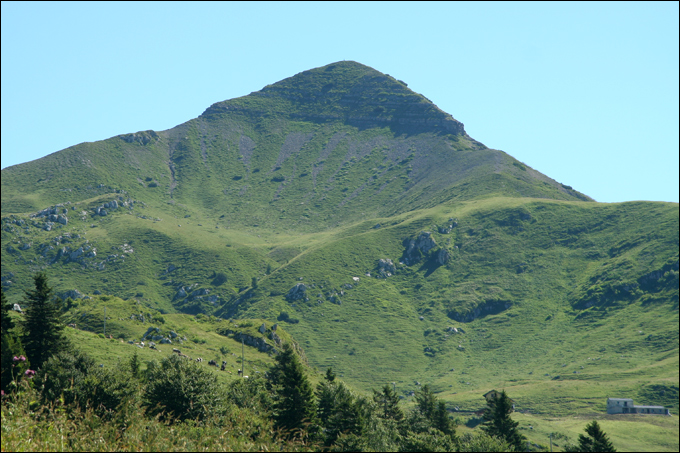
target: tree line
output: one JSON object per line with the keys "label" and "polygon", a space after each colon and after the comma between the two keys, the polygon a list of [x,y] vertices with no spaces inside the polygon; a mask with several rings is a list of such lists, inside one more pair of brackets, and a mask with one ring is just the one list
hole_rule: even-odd
{"label": "tree line", "polygon": [[[265,375],[239,379],[227,385],[220,385],[215,374],[191,361],[173,354],[163,359],[148,362],[144,372],[136,352],[113,370],[95,366],[94,360],[70,345],[65,336],[61,302],[55,299],[44,272],[34,275],[35,290],[26,292],[26,313],[16,326],[8,312],[12,309],[2,292],[2,358],[3,426],[12,421],[5,419],[6,408],[13,404],[14,411],[36,420],[49,411],[61,410],[61,416],[77,420],[93,416],[113,433],[111,442],[121,442],[134,431],[135,421],[155,422],[168,427],[187,426],[205,433],[238,425],[240,449],[245,449],[249,442],[268,449],[326,451],[528,451],[527,439],[518,431],[518,422],[511,419],[512,401],[503,390],[488,400],[480,433],[458,435],[455,423],[444,404],[426,384],[414,394],[415,406],[406,410],[397,392],[388,384],[368,396],[356,393],[337,377],[330,367],[321,382],[313,387],[294,344],[286,343]],[[578,445],[567,445],[567,451],[615,451],[608,438],[595,421],[586,427],[587,436],[580,435]],[[26,412],[16,411],[23,401]],[[3,430],[3,450],[13,449],[6,445]]]}

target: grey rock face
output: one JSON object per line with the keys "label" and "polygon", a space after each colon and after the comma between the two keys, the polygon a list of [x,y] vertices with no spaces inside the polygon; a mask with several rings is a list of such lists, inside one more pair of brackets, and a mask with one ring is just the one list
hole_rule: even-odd
{"label": "grey rock face", "polygon": [[183,299],[188,296],[184,287],[181,287],[178,291],[173,299],[174,300]]}
{"label": "grey rock face", "polygon": [[288,293],[285,298],[290,301],[293,301],[305,298],[306,294],[307,287],[302,283],[297,283]]}
{"label": "grey rock face", "polygon": [[68,221],[68,218],[64,215],[58,215],[56,221],[59,223],[65,225],[67,225]]}
{"label": "grey rock face", "polygon": [[57,295],[60,299],[65,300],[70,297],[72,299],[82,299],[84,296],[79,290],[75,289],[73,290],[66,291]]}
{"label": "grey rock face", "polygon": [[79,258],[83,253],[83,247],[79,247],[78,249],[74,251],[69,255],[69,259],[71,260],[75,260]]}
{"label": "grey rock face", "polygon": [[429,232],[422,231],[415,239],[411,239],[405,242],[406,249],[402,258],[405,264],[410,265],[419,262],[422,256],[427,254],[437,245]]}
{"label": "grey rock face", "polygon": [[208,289],[200,289],[193,291],[190,296],[191,297],[193,298],[194,297],[206,295],[208,294],[210,290]]}
{"label": "grey rock face", "polygon": [[153,332],[158,333],[159,333],[159,329],[156,327],[149,327],[146,332],[142,337],[142,341],[143,340]]}
{"label": "grey rock face", "polygon": [[266,332],[266,325],[264,322],[259,329],[259,332],[263,334]]}
{"label": "grey rock face", "polygon": [[449,253],[445,248],[441,248],[437,254],[436,260],[439,265],[443,265],[447,263],[448,262],[450,258],[450,254]]}
{"label": "grey rock face", "polygon": [[378,273],[382,276],[389,276],[388,274],[392,275],[396,273],[396,267],[391,259],[380,259],[378,262]]}

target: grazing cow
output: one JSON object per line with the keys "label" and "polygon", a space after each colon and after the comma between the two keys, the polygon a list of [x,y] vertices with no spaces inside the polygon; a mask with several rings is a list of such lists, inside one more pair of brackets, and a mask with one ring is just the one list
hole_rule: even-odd
{"label": "grazing cow", "polygon": [[199,357],[200,358],[196,358],[195,361],[198,362],[202,362],[203,360],[203,359]]}
{"label": "grazing cow", "polygon": [[76,328],[76,324],[75,323],[72,323],[68,324],[68,327]]}
{"label": "grazing cow", "polygon": [[221,371],[225,371],[225,370],[227,363],[226,361],[222,361],[221,370]]}
{"label": "grazing cow", "polygon": [[210,360],[208,363],[208,365],[214,366],[216,367],[218,366],[216,361],[214,360]]}

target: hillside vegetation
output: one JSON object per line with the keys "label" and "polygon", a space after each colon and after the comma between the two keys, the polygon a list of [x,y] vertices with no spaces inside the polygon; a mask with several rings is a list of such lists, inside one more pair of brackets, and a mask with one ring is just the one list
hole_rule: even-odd
{"label": "hillside vegetation", "polygon": [[[427,383],[449,408],[467,417],[485,405],[481,395],[492,389],[506,389],[525,417],[587,417],[605,414],[606,397],[632,397],[636,404],[664,405],[678,415],[678,204],[657,202],[598,203],[569,186],[553,180],[499,150],[490,149],[467,135],[462,124],[397,79],[354,62],[339,62],[295,75],[247,96],[216,103],[197,118],[164,132],[144,131],[80,145],[2,171],[2,284],[9,301],[21,304],[35,272],[46,270],[59,295],[75,299],[68,313],[80,336],[103,329],[103,306],[110,310],[105,355],[92,346],[92,356],[117,355],[132,345],[119,343],[144,333],[149,326],[129,316],[146,312],[188,338],[187,344],[204,358],[225,360],[236,368],[237,340],[217,334],[216,327],[251,318],[254,338],[260,325],[277,323],[302,346],[310,365],[322,373],[330,366],[345,382],[362,392],[391,382],[406,402]],[[677,449],[677,423],[674,442],[659,442],[658,449]],[[229,342],[227,356],[218,351],[222,340]],[[263,369],[269,365],[266,353],[258,366]]]}

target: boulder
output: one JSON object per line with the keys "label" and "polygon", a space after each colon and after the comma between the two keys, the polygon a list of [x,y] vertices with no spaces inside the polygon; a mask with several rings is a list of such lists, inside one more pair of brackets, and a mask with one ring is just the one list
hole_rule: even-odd
{"label": "boulder", "polygon": [[264,323],[260,326],[259,331],[262,335],[263,334],[266,332],[266,324]]}
{"label": "boulder", "polygon": [[396,267],[391,259],[380,259],[378,262],[378,273],[383,276],[388,276],[396,273]]}
{"label": "boulder", "polygon": [[84,296],[79,290],[75,289],[71,290],[69,290],[62,293],[56,295],[61,299],[65,301],[68,297],[74,300],[77,299],[82,299]]}
{"label": "boulder", "polygon": [[291,288],[285,298],[289,301],[293,301],[306,298],[306,292],[307,288],[305,284],[301,283],[297,283],[293,288]]}
{"label": "boulder", "polygon": [[436,259],[436,260],[439,265],[443,265],[447,263],[448,262],[450,258],[450,254],[449,253],[445,248],[441,248],[437,254]]}
{"label": "boulder", "polygon": [[178,335],[177,333],[171,330],[169,333],[170,337],[173,339],[177,337]]}
{"label": "boulder", "polygon": [[64,215],[58,215],[56,221],[61,224],[66,225],[67,225],[68,221],[68,218]]}
{"label": "boulder", "polygon": [[77,260],[83,253],[83,247],[79,247],[78,249],[74,251],[69,255],[69,259],[72,260]]}
{"label": "boulder", "polygon": [[159,328],[155,327],[149,327],[145,333],[142,337],[142,341],[143,340],[153,332],[159,333]]}
{"label": "boulder", "polygon": [[188,296],[184,287],[180,287],[180,288],[174,297],[173,300],[183,299]]}
{"label": "boulder", "polygon": [[416,263],[420,261],[422,256],[427,254],[437,245],[429,232],[422,231],[415,239],[406,240],[404,244],[406,248],[402,259],[404,263],[408,265]]}

